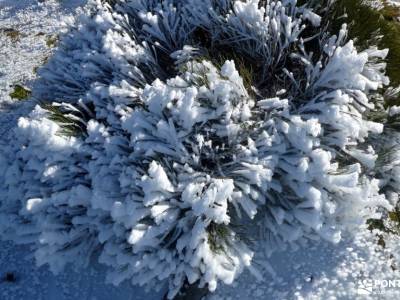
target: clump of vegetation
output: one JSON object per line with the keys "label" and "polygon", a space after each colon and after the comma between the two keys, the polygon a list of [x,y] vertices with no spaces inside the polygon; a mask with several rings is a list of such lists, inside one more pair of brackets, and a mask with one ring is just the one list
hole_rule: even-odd
{"label": "clump of vegetation", "polygon": [[370,219],[368,222],[369,229],[372,230],[376,229],[381,232],[378,236],[378,244],[384,248],[386,245],[385,240],[385,236],[390,235],[400,235],[400,207],[396,206],[394,210],[387,213],[384,218],[380,219]]}
{"label": "clump of vegetation", "polygon": [[23,100],[24,100],[30,97],[31,93],[31,91],[27,89],[22,86],[17,84],[17,85],[14,86],[14,91],[9,94],[9,95],[12,99]]}
{"label": "clump of vegetation", "polygon": [[386,19],[390,21],[399,21],[398,19],[400,16],[400,10],[399,8],[389,4],[387,1],[385,1],[384,6],[380,11],[380,12],[385,18]]}
{"label": "clump of vegetation", "polygon": [[[15,215],[15,223],[1,224],[1,232],[15,232],[15,238],[23,239],[27,233],[19,224],[32,224],[35,235],[28,238],[37,245],[38,265],[47,263],[57,272],[67,263],[87,264],[95,254],[110,268],[109,278],[115,285],[125,280],[152,288],[160,287],[168,277],[168,298],[172,299],[189,285],[214,291],[220,282],[230,284],[245,268],[250,267],[254,253],[249,236],[261,242],[266,253],[288,249],[318,236],[337,244],[342,232],[371,217],[371,203],[388,203],[379,193],[378,180],[369,177],[370,171],[344,155],[351,151],[359,153],[374,146],[365,136],[381,132],[382,124],[366,123],[363,106],[370,107],[370,100],[382,98],[381,92],[367,88],[372,83],[380,88],[387,83],[381,73],[380,56],[372,54],[369,58],[370,74],[361,73],[367,62],[352,44],[331,35],[310,10],[295,6],[296,1],[251,1],[215,0],[209,1],[161,1],[162,5],[152,7],[130,6],[122,0],[115,11],[109,6],[94,1],[92,10],[97,15],[85,18],[79,27],[71,30],[62,50],[49,61],[36,86],[35,97],[45,102],[19,123],[22,128],[17,141],[4,150],[10,158],[6,173],[15,174],[15,168],[33,175],[16,178],[15,185],[24,187],[23,196],[13,194],[14,186],[2,187],[7,197],[0,209],[0,215]],[[151,15],[161,21],[142,24],[142,15]],[[43,230],[57,238],[38,243]],[[124,51],[103,51],[111,45]],[[142,265],[140,270],[131,265],[132,260]],[[49,47],[56,43],[54,38],[46,40]],[[374,163],[375,157],[368,155],[368,162]],[[23,208],[34,207],[28,215]],[[110,232],[109,228],[122,228],[117,232]],[[52,226],[41,222],[52,219]],[[85,73],[81,66],[90,66]],[[372,202],[358,201],[365,198]]]}
{"label": "clump of vegetation", "polygon": [[[389,52],[387,59],[387,67],[386,72],[390,79],[392,86],[400,86],[400,24],[399,20],[400,14],[400,8],[390,5],[385,1],[383,6],[380,10],[370,7],[360,0],[338,0],[335,4],[331,27],[335,30],[343,23],[349,24],[349,38],[354,39],[357,48],[364,49],[376,44],[381,49],[388,48]],[[367,222],[370,230],[376,229],[383,233],[379,237],[379,245],[385,248],[384,234],[400,234],[400,208],[396,207],[393,211],[387,212],[382,219],[372,219]],[[386,116],[382,119],[382,112],[371,112],[369,116],[371,120],[385,123],[386,129],[398,130],[398,116]],[[400,101],[399,97],[385,97],[385,105],[389,107],[395,105],[399,105]],[[385,158],[385,154],[379,154],[378,162]]]}
{"label": "clump of vegetation", "polygon": [[[364,49],[369,46],[376,45],[381,49],[388,48],[389,52],[387,59],[387,73],[391,81],[394,86],[400,85],[400,23],[397,18],[400,16],[400,9],[386,4],[380,10],[370,7],[360,0],[338,0],[335,5],[332,18],[335,31],[344,23],[349,24],[349,38],[354,39],[357,47]],[[396,103],[400,102],[397,98]]]}
{"label": "clump of vegetation", "polygon": [[52,48],[54,48],[57,44],[57,43],[59,40],[59,36],[57,35],[51,35],[46,38],[46,43],[47,47]]}
{"label": "clump of vegetation", "polygon": [[16,42],[20,40],[21,34],[19,31],[12,28],[2,28],[4,29],[0,29],[0,31],[1,31],[14,42]]}
{"label": "clump of vegetation", "polygon": [[53,121],[57,123],[60,127],[58,134],[64,136],[77,136],[86,135],[86,130],[87,122],[90,117],[92,113],[84,104],[80,103],[80,109],[77,108],[69,104],[63,103],[64,104],[52,103],[54,104],[46,103],[41,103],[42,108],[48,111],[48,118]]}

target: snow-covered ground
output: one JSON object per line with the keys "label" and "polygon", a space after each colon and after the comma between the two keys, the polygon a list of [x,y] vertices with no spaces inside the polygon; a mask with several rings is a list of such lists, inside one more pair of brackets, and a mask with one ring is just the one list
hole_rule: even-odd
{"label": "snow-covered ground", "polygon": [[29,300],[33,299],[42,300],[51,300],[55,299],[64,300],[80,299],[95,300],[121,299],[132,300],[137,300],[160,299],[161,295],[153,293],[145,293],[140,287],[134,287],[128,283],[123,284],[118,287],[105,284],[104,270],[100,265],[95,265],[90,268],[82,270],[74,270],[69,268],[57,276],[53,275],[46,267],[37,268],[34,263],[33,259],[29,256],[30,253],[29,248],[16,246],[7,242],[0,243],[0,268],[1,276],[11,272],[15,274],[16,282],[10,282],[0,281],[0,299],[9,300],[13,299],[18,300]]}
{"label": "snow-covered ground", "polygon": [[218,294],[211,298],[212,300],[223,299],[324,299],[400,299],[400,288],[384,288],[380,290],[374,286],[371,292],[363,290],[376,281],[378,286],[386,284],[384,280],[400,280],[399,272],[393,270],[393,262],[390,258],[391,254],[389,249],[384,250],[378,245],[376,236],[364,228],[354,239],[346,239],[336,246],[324,242],[292,252],[288,251],[275,254],[269,260],[271,266],[266,266],[263,277],[264,282],[258,282],[250,275],[243,275],[233,287],[224,287],[218,290]]}
{"label": "snow-covered ground", "polygon": [[[17,103],[11,99],[9,95],[17,84],[30,88],[36,76],[36,70],[44,63],[51,53],[52,49],[46,43],[47,40],[55,37],[63,26],[63,21],[70,16],[76,9],[84,4],[87,0],[51,1],[26,0],[22,1],[6,0],[0,0],[0,94],[1,112],[0,121],[2,125],[0,129],[0,137],[5,135],[15,121],[17,116],[27,109],[27,103]],[[9,32],[14,32],[14,35],[10,35]]]}
{"label": "snow-covered ground", "polygon": [[[386,248],[379,247],[376,235],[365,228],[361,228],[355,237],[345,237],[341,243],[337,245],[320,242],[295,251],[288,251],[275,254],[267,260],[263,257],[263,249],[258,249],[256,257],[256,266],[262,274],[262,280],[258,280],[246,271],[233,286],[220,286],[216,293],[208,298],[213,300],[222,299],[339,299],[400,299],[400,287],[385,287],[389,280],[400,280],[400,274],[393,261],[397,253],[399,241],[394,237],[386,244]],[[82,0],[47,1],[25,0],[0,0],[0,104],[0,137],[4,143],[9,140],[7,134],[19,116],[28,112],[31,106],[29,101],[16,102],[9,97],[14,85],[21,84],[29,88],[35,78],[34,69],[44,63],[45,59],[52,53],[46,42],[47,38],[52,37],[62,29],[64,20],[73,14],[86,1]],[[58,276],[53,275],[46,267],[36,268],[29,247],[16,246],[8,242],[0,242],[0,277],[4,278],[8,272],[16,275],[16,282],[0,281],[0,299],[138,299],[162,299],[161,294],[153,292],[146,294],[142,288],[125,283],[118,287],[104,284],[104,268],[94,262],[91,267],[83,270],[68,269]],[[19,31],[19,36],[15,41],[6,35],[4,29],[12,29]],[[377,286],[370,287],[376,282]]]}

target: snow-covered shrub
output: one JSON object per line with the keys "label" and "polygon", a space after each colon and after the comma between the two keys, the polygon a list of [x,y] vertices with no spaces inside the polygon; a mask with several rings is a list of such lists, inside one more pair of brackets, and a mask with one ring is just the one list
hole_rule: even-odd
{"label": "snow-covered shrub", "polygon": [[0,181],[0,232],[3,237],[35,245],[39,264],[48,263],[54,271],[60,271],[66,262],[87,263],[93,255],[110,267],[109,280],[115,284],[125,280],[155,288],[164,280],[169,281],[169,297],[173,298],[185,282],[215,290],[219,281],[230,284],[245,267],[250,267],[253,254],[242,227],[252,225],[257,227],[267,254],[320,238],[338,242],[342,233],[356,228],[368,218],[377,216],[377,207],[391,207],[379,191],[379,181],[372,176],[376,157],[367,137],[382,133],[382,124],[368,121],[364,115],[375,108],[372,100],[388,80],[383,74],[385,66],[381,61],[387,52],[371,48],[359,53],[346,37],[346,25],[334,36],[320,28],[320,17],[294,0],[275,1],[191,0],[124,0],[107,3],[93,1],[78,19],[74,28],[64,36],[55,55],[42,70],[33,95],[42,102],[27,117],[21,118],[12,143],[1,148]]}

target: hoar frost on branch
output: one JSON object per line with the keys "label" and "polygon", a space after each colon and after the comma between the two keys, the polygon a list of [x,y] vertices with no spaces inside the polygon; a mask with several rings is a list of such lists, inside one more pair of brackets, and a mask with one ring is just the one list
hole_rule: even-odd
{"label": "hoar frost on branch", "polygon": [[91,2],[86,12],[78,17],[75,27],[64,36],[56,53],[42,70],[34,94],[41,102],[28,117],[21,118],[14,133],[15,141],[1,148],[0,165],[0,235],[21,243],[34,243],[38,264],[47,264],[57,273],[69,262],[87,264],[94,255],[110,269],[108,279],[116,285],[125,280],[157,289],[162,281],[169,281],[169,299],[176,295],[185,282],[215,290],[219,281],[230,285],[246,266],[253,270],[251,245],[242,232],[242,227],[254,226],[267,254],[321,238],[338,243],[343,232],[354,230],[368,218],[378,217],[378,207],[390,208],[390,204],[380,192],[380,181],[374,178],[375,152],[368,139],[382,132],[383,125],[366,120],[365,115],[374,109],[381,88],[389,83],[384,74],[386,52],[372,48],[359,53],[351,41],[347,41],[345,24],[337,35],[331,35],[320,27],[321,17],[293,0],[281,1],[185,0],[124,0],[113,3]]}

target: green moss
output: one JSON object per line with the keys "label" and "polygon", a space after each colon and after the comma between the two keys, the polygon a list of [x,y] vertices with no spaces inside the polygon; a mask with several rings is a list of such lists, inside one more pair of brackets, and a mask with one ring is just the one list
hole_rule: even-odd
{"label": "green moss", "polygon": [[47,47],[52,48],[54,48],[56,46],[59,39],[60,38],[56,35],[51,35],[53,36],[48,36],[46,39],[46,43]]}
{"label": "green moss", "polygon": [[[367,222],[369,230],[378,230],[380,233],[377,234],[378,240],[378,244],[384,248],[386,244],[385,239],[387,240],[392,235],[400,235],[400,207],[396,206],[393,211],[388,212],[380,219],[369,219]],[[396,266],[392,266],[393,269]]]}
{"label": "green moss", "polygon": [[400,229],[400,212],[398,209],[394,211],[389,213],[389,217],[391,220],[392,221],[396,223],[399,227]]}
{"label": "green moss", "polygon": [[400,207],[396,206],[396,208],[392,211],[388,213],[388,216],[387,216],[390,221],[391,228],[390,229],[392,233],[396,233],[398,236],[400,233]]}
{"label": "green moss", "polygon": [[8,95],[13,99],[22,100],[28,99],[31,94],[31,91],[27,89],[20,85],[15,85],[14,87],[14,91]]}

